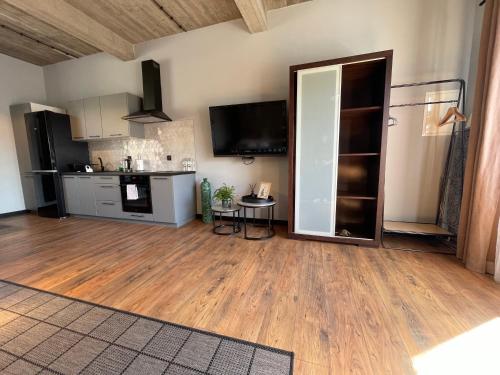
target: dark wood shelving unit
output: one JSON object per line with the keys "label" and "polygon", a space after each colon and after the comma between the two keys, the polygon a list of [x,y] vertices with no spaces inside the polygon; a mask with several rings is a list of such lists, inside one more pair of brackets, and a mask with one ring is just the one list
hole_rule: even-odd
{"label": "dark wood shelving unit", "polygon": [[[317,240],[371,246],[379,246],[383,219],[385,159],[387,130],[389,111],[393,51],[383,51],[374,53],[297,65],[290,67],[289,134],[289,192],[288,231],[291,238]],[[338,156],[336,170],[335,228],[334,233],[327,233],[323,228],[317,229],[318,235],[312,230],[296,230],[295,216],[296,210],[295,194],[298,160],[296,151],[297,111],[298,103],[297,86],[298,78],[302,71],[326,66],[341,67],[340,84],[340,109],[338,127]],[[320,106],[330,106],[330,101],[316,102]],[[319,186],[318,191],[322,189],[326,190],[328,186]],[[315,152],[309,148],[309,155]],[[321,113],[321,107],[317,110]]]}
{"label": "dark wood shelving unit", "polygon": [[380,191],[381,157],[384,153],[382,146],[382,137],[384,126],[384,103],[387,107],[385,95],[387,60],[381,59],[345,65],[342,70],[342,83],[338,170],[337,189],[336,228],[335,232],[340,233],[347,230],[353,238],[364,238],[378,242],[378,235],[381,223],[377,200]]}

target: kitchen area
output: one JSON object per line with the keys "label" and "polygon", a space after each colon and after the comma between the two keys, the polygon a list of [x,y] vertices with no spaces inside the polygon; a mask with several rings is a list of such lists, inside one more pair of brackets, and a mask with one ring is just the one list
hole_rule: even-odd
{"label": "kitchen area", "polygon": [[127,93],[120,93],[68,101],[66,108],[55,108],[33,103],[26,103],[14,105],[10,107],[24,199],[28,210],[36,212],[41,216],[60,218],[70,215],[140,221],[179,227],[194,219],[196,211],[194,124],[192,120],[172,121],[162,110],[162,102],[159,65],[152,60],[142,61],[143,85],[144,98]]}

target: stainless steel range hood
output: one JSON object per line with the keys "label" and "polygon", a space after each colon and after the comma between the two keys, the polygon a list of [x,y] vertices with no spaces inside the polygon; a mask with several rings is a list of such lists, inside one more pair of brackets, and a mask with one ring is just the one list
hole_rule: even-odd
{"label": "stainless steel range hood", "polygon": [[141,63],[142,68],[143,86],[143,105],[140,111],[122,117],[122,119],[140,123],[154,123],[172,121],[170,117],[163,112],[162,103],[160,68],[159,64],[152,60],[148,60]]}

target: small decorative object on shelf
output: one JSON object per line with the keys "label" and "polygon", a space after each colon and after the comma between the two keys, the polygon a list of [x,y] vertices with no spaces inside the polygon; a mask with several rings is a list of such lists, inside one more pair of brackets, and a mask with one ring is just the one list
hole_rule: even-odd
{"label": "small decorative object on shelf", "polygon": [[255,197],[256,197],[255,190],[256,184],[249,184],[250,190],[251,191],[250,196]]}
{"label": "small decorative object on shelf", "polygon": [[[271,183],[265,183],[264,182],[260,184],[259,189],[259,193],[260,193],[262,189],[263,194],[267,194],[267,197],[266,195],[258,196],[255,192],[255,190],[256,184],[250,184],[249,186],[251,191],[249,195],[246,195],[241,198],[242,203],[243,202],[250,203],[266,203],[271,202],[273,201],[273,197],[269,195],[271,186]],[[263,186],[264,183],[266,186]]]}
{"label": "small decorative object on shelf", "polygon": [[210,184],[207,179],[208,178],[203,178],[203,180],[200,185],[201,191],[202,213],[202,221],[205,223],[211,223],[213,220],[211,209],[211,188]]}
{"label": "small decorative object on shelf", "polygon": [[258,194],[257,197],[261,199],[268,199],[272,184],[273,183],[267,182],[261,182],[259,186]]}
{"label": "small decorative object on shelf", "polygon": [[214,196],[213,197],[215,201],[220,201],[223,208],[227,208],[231,207],[231,204],[234,198],[235,187],[233,186],[229,186],[224,183],[221,187],[214,192]]}
{"label": "small decorative object on shelf", "polygon": [[339,236],[346,237],[351,237],[351,232],[346,229],[342,229],[341,231],[340,229]]}
{"label": "small decorative object on shelf", "polygon": [[194,159],[188,158],[182,160],[183,171],[194,171],[195,169],[195,163]]}

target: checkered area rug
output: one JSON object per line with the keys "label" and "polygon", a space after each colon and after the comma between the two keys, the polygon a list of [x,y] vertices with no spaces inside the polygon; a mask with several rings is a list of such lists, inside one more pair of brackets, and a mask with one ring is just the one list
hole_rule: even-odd
{"label": "checkered area rug", "polygon": [[291,375],[293,367],[293,353],[185,327],[69,298],[0,280],[0,374],[142,374],[194,375],[198,374]]}

